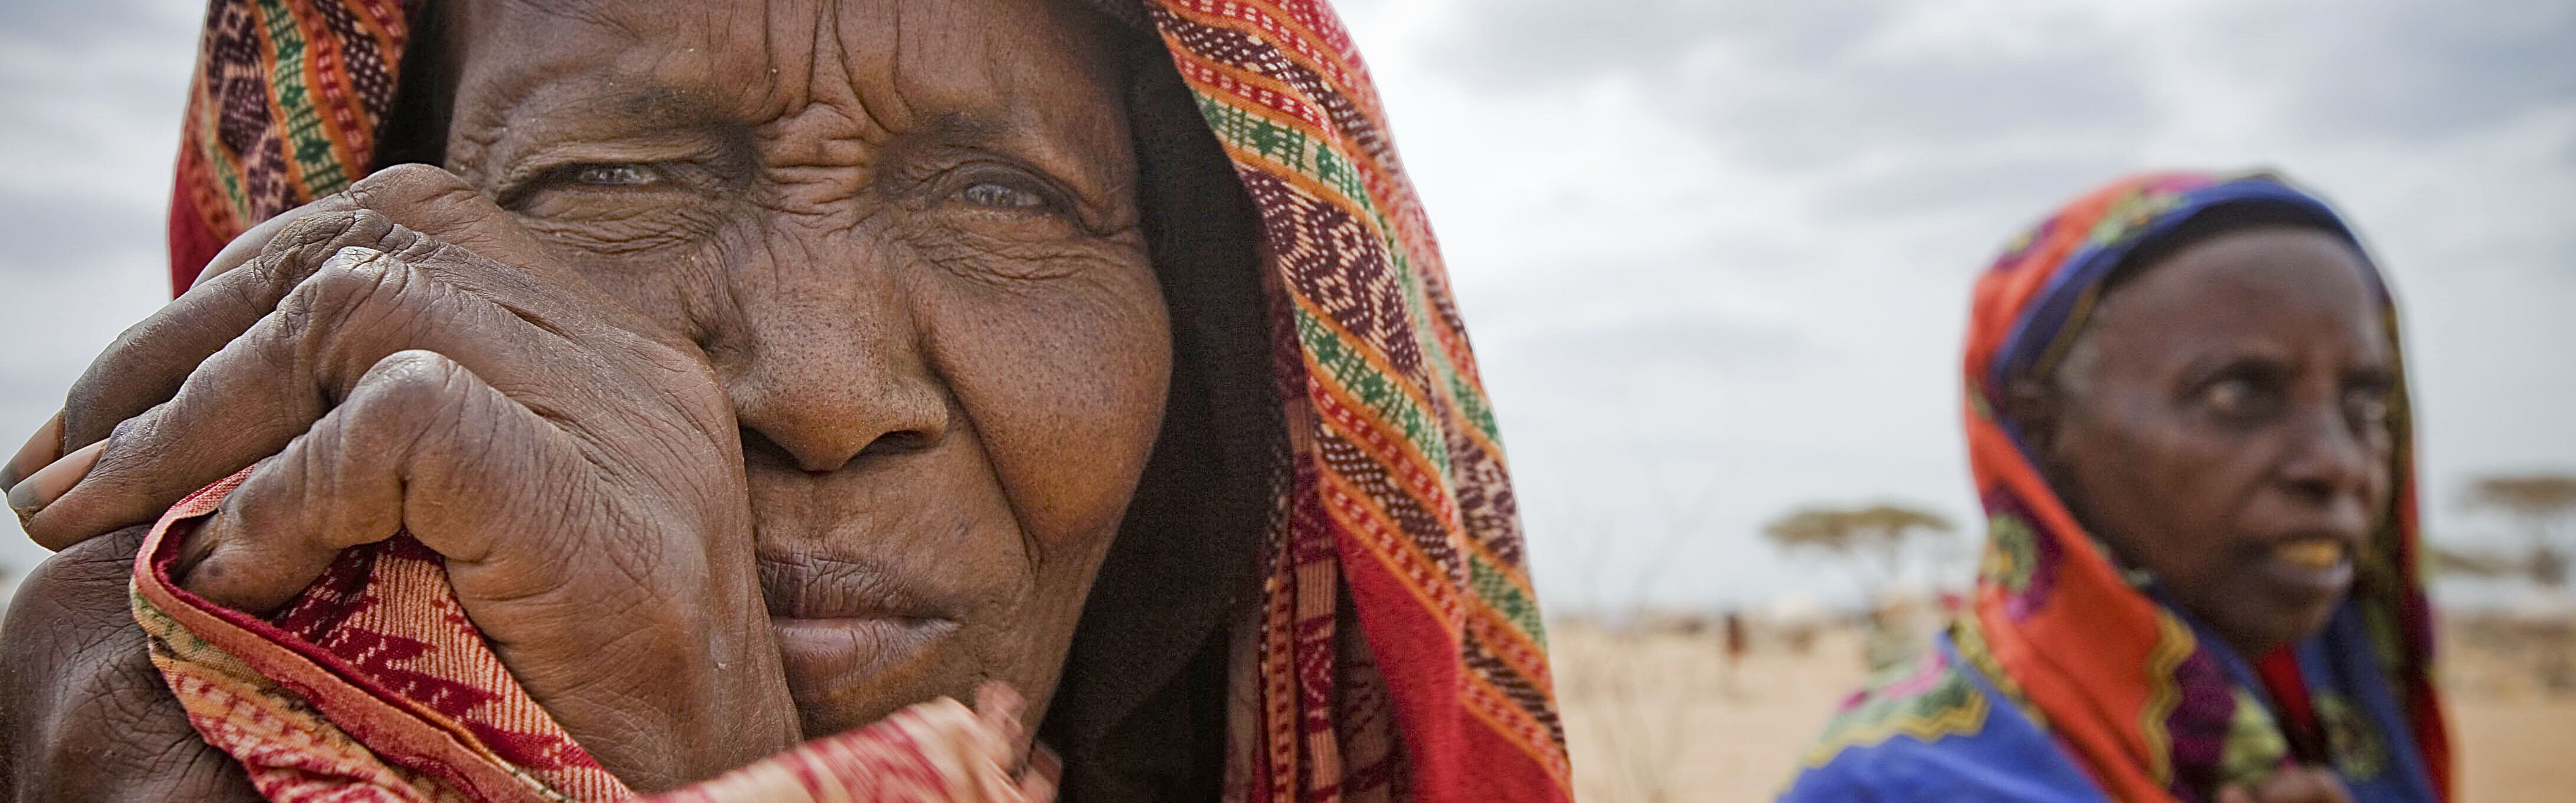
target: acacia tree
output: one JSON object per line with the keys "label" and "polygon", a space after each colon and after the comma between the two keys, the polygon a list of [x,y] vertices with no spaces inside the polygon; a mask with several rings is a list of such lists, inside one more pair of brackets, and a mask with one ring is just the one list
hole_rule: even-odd
{"label": "acacia tree", "polygon": [[1924,538],[1944,535],[1955,529],[1949,520],[1935,513],[1891,504],[1854,508],[1811,507],[1798,510],[1766,526],[1764,534],[1786,552],[1817,552],[1876,568],[1864,580],[1873,596],[1903,577],[1911,551],[1907,548]]}
{"label": "acacia tree", "polygon": [[2562,588],[2567,582],[2568,556],[2554,541],[2553,534],[2561,523],[2576,516],[2576,476],[2542,474],[2538,475],[2486,477],[2473,482],[2469,489],[2468,504],[2474,508],[2496,511],[2514,520],[2524,534],[2529,555],[2524,566],[2534,581],[2548,588]]}

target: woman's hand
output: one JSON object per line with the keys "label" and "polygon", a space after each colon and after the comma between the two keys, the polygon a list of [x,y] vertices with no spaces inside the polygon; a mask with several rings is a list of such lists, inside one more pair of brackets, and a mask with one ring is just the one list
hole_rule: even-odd
{"label": "woman's hand", "polygon": [[262,800],[235,759],[201,740],[150,658],[144,632],[134,623],[127,591],[134,555],[149,527],[137,526],[82,542],[52,556],[24,578],[0,632],[0,801],[83,803],[90,801],[190,801],[194,803],[253,803]]}
{"label": "woman's hand", "polygon": [[[406,532],[442,555],[461,604],[523,686],[611,771],[644,791],[697,780],[794,745],[798,731],[756,578],[737,430],[728,400],[695,346],[649,323],[546,254],[506,213],[443,170],[394,167],[244,238],[195,289],[120,337],[77,384],[59,424],[62,458],[27,473],[10,494],[32,537],[57,549],[152,520],[186,494],[254,463],[259,467],[188,540],[174,576],[190,591],[241,611],[264,612],[284,603],[319,576],[339,550]],[[8,474],[45,458],[42,434]]]}

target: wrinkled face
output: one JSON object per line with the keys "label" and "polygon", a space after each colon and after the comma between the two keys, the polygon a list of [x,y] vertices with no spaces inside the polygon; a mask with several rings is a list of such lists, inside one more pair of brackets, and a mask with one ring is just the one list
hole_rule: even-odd
{"label": "wrinkled face", "polygon": [[2184,248],[2105,296],[2091,324],[2058,372],[2051,398],[2022,420],[2055,485],[2087,527],[2130,562],[2153,572],[2187,608],[2250,659],[2317,631],[2353,581],[2355,556],[2384,516],[2391,490],[2393,355],[2359,256],[2347,243],[2321,231],[2275,228],[2228,233]]}
{"label": "wrinkled face", "polygon": [[964,698],[985,678],[1013,683],[1043,711],[1090,583],[1141,472],[1159,424],[1171,357],[1165,312],[1140,231],[1136,171],[1110,39],[1101,23],[1042,0],[604,0],[539,4],[493,0],[460,12],[445,37],[455,84],[445,166],[492,196],[599,285],[704,347],[738,412],[767,602],[809,737],[866,724],[905,704],[945,693]]}

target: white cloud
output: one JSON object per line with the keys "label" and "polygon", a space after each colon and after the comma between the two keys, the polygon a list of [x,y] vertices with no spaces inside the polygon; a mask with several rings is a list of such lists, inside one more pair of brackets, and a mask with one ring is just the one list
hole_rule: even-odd
{"label": "white cloud", "polygon": [[[1801,503],[1900,497],[1976,521],[1958,437],[1956,363],[1970,280],[2001,241],[2066,198],[2121,173],[2153,167],[2275,165],[2337,200],[2372,243],[2402,294],[2421,409],[2427,509],[2436,535],[2475,534],[2450,500],[2468,476],[2489,471],[2576,466],[2576,420],[2557,412],[2576,392],[2576,315],[2576,130],[2576,9],[2555,2],[2170,2],[2075,5],[2014,0],[1829,0],[1820,4],[1380,0],[1345,5],[1443,241],[1513,455],[1546,591],[1573,604],[1638,594],[1680,603],[1751,602],[1794,588],[1842,589],[1840,575],[1776,558],[1755,536],[1761,523]],[[1678,496],[1710,507],[1679,554],[1659,556]],[[1658,561],[1685,564],[1642,590],[1633,580]]]}
{"label": "white cloud", "polygon": [[[1645,597],[1699,603],[1752,602],[1795,587],[1835,595],[1842,573],[1775,557],[1754,535],[1762,522],[1804,502],[1898,498],[1975,522],[1957,425],[1955,366],[1969,280],[2002,240],[2064,198],[2124,171],[2153,166],[2278,165],[2337,200],[2371,241],[2405,301],[2423,425],[2428,510],[2438,533],[2473,533],[2450,499],[2469,475],[2494,470],[2576,466],[2576,359],[2576,226],[2576,7],[2554,0],[2157,1],[2073,5],[2035,0],[1822,0],[1782,3],[1681,0],[1354,0],[1343,11],[1381,83],[1409,165],[1437,224],[1513,455],[1543,586],[1559,605]],[[200,7],[184,0],[0,8],[0,290],[0,439],[34,429],[95,350],[161,300],[159,252],[170,155]],[[24,565],[39,552],[0,524],[0,558]],[[1660,553],[1676,529],[1690,535],[1669,557]]]}

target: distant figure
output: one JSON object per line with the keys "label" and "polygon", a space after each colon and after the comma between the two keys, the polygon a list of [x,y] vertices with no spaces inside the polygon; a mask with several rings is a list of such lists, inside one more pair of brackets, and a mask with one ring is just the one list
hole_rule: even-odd
{"label": "distant figure", "polygon": [[1965,364],[1967,432],[1976,484],[1991,521],[1987,557],[1967,607],[1918,659],[1873,678],[1832,721],[1783,800],[2430,802],[2447,799],[2450,754],[2428,669],[2432,648],[2419,565],[2408,408],[2390,294],[2351,232],[2323,203],[2271,177],[2162,174],[2127,179],[2080,198],[2012,245],[1977,283]]}
{"label": "distant figure", "polygon": [[1724,641],[1727,659],[1730,667],[1740,664],[1747,651],[1747,634],[1742,613],[1730,609],[1724,616]]}

